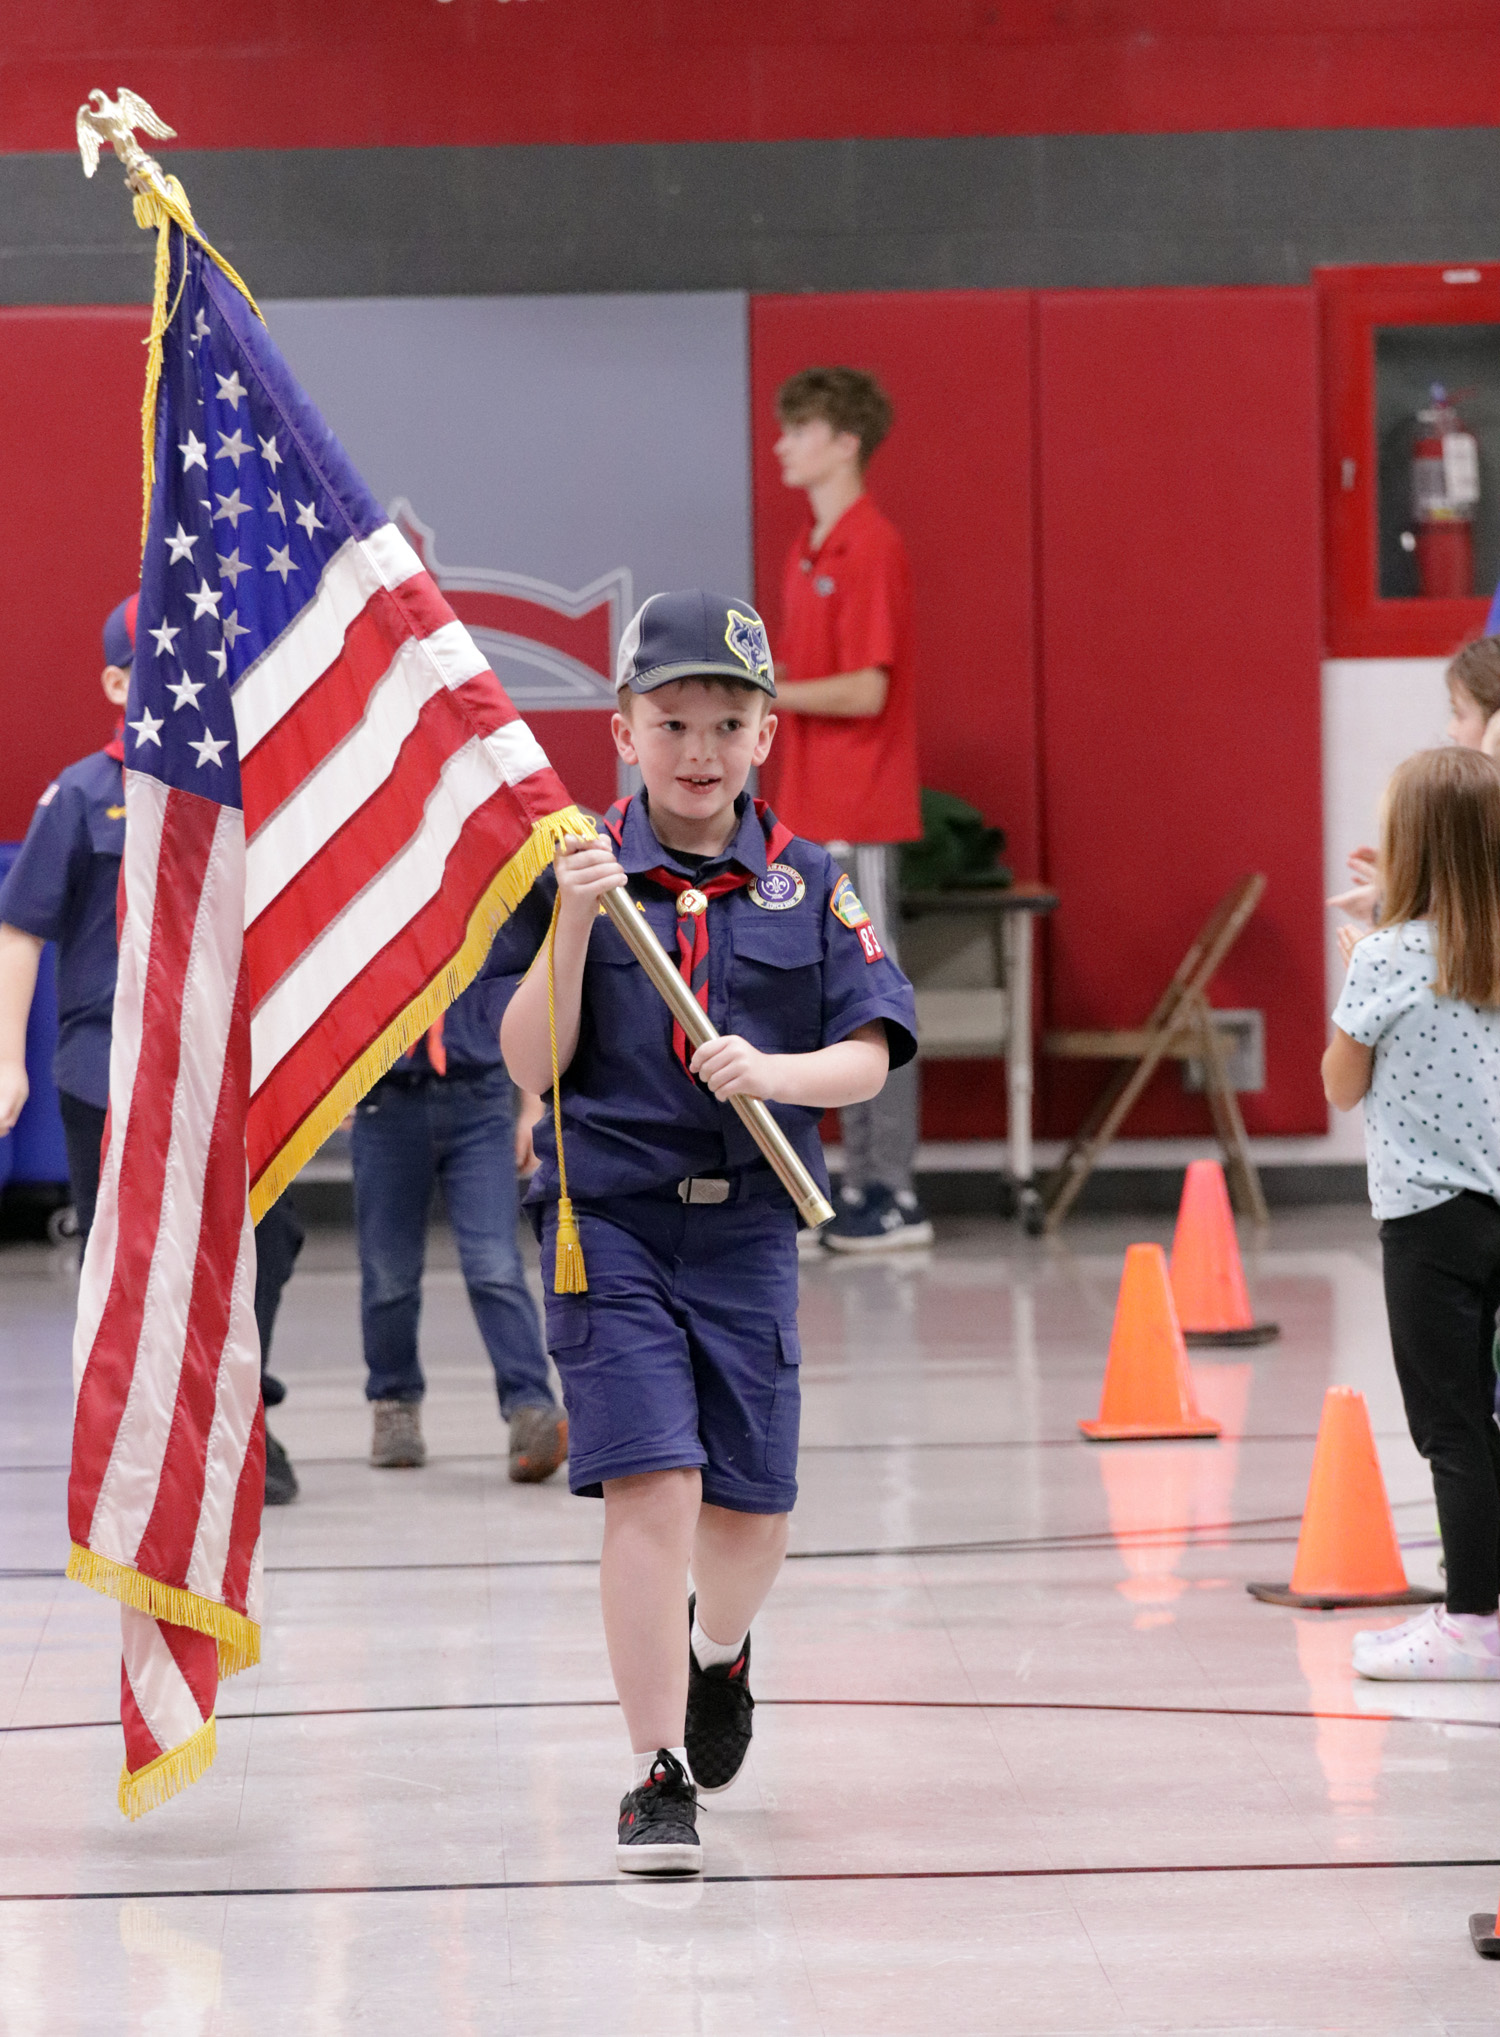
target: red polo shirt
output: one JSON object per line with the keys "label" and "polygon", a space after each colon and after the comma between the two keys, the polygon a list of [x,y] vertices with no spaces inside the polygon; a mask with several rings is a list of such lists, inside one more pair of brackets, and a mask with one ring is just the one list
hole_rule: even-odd
{"label": "red polo shirt", "polygon": [[781,624],[774,649],[789,681],[821,678],[881,666],[890,674],[881,714],[864,718],[783,713],[765,773],[774,810],[797,834],[819,841],[894,842],[921,837],[914,688],[911,664],[910,571],[900,533],[864,494],[841,516],[816,552],[812,549],[810,523],[789,553],[784,576]]}

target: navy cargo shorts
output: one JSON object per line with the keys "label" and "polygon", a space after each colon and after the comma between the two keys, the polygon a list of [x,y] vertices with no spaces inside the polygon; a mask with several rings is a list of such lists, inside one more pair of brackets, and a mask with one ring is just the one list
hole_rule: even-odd
{"label": "navy cargo shorts", "polygon": [[598,1498],[607,1479],[681,1467],[701,1467],[703,1500],[728,1510],[768,1514],[787,1512],[795,1505],[800,1401],[795,1212],[783,1189],[740,1178],[734,1202],[685,1206],[674,1194],[625,1196],[602,1205],[575,1204],[588,1282],[586,1294],[554,1294],[556,1204],[545,1204],[540,1231],[548,1345],[561,1377],[569,1423],[569,1479],[573,1493]]}

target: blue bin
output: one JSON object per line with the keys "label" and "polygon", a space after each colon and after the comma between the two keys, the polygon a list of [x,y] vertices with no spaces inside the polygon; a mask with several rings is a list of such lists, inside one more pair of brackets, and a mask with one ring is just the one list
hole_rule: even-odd
{"label": "blue bin", "polygon": [[[52,1068],[58,1030],[54,946],[48,942],[43,951],[27,1029],[26,1062],[31,1094],[12,1132],[0,1139],[0,1188],[8,1182],[67,1184],[68,1172],[65,1141]],[[0,844],[0,883],[18,854],[20,844]]]}

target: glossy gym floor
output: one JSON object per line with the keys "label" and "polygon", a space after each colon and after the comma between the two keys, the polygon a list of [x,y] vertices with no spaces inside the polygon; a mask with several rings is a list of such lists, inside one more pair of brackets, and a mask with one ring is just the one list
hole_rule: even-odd
{"label": "glossy gym floor", "polygon": [[903,1263],[805,1265],[802,1493],[788,1568],[755,1632],[757,1737],[742,1781],[702,1810],[703,1882],[638,1886],[616,1877],[610,1856],[626,1746],[611,1702],[595,1595],[600,1511],[562,1486],[511,1487],[488,1374],[445,1239],[435,1236],[424,1326],[430,1466],[400,1474],[369,1469],[351,1238],[315,1231],[284,1303],[275,1368],[291,1390],[274,1423],[303,1479],[300,1502],[268,1515],[265,1662],[221,1691],[219,1762],[203,1782],[133,1827],[119,1817],[116,1614],[62,1576],[73,1272],[47,1247],[0,1252],[0,2024],[27,2037],[523,2033],[925,2035],[929,2033],[1352,2032],[1379,2037],[1500,2029],[1500,1972],[1471,1951],[1466,1917],[1500,1898],[1500,1686],[1376,1687],[1350,1678],[1350,1635],[1371,1616],[1298,1614],[1252,1602],[1245,1580],[1288,1577],[1324,1387],[1349,1382],[1366,1392],[1411,1579],[1436,1582],[1437,1548],[1427,1475],[1406,1437],[1390,1370],[1373,1223],[1352,1209],[1282,1214],[1248,1267],[1258,1312],[1282,1323],[1282,1340],[1261,1350],[1193,1354],[1199,1401],[1225,1424],[1222,1442],[1090,1447],[1074,1424],[1095,1412],[1123,1249],[1166,1225],[1080,1219],[1054,1244],[980,1218],[947,1220],[937,1249]]}

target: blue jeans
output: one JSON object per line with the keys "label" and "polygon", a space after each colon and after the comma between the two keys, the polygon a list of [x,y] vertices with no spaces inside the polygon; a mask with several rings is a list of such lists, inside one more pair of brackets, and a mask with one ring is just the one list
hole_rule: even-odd
{"label": "blue jeans", "polygon": [[502,1415],[527,1405],[554,1406],[535,1305],[525,1285],[518,1246],[512,1092],[506,1071],[495,1067],[411,1084],[387,1077],[358,1105],[352,1135],[355,1205],[361,1266],[361,1311],[368,1400],[420,1401],[425,1391],[417,1344],[427,1220],[435,1180],[440,1181],[472,1309],[496,1375]]}

